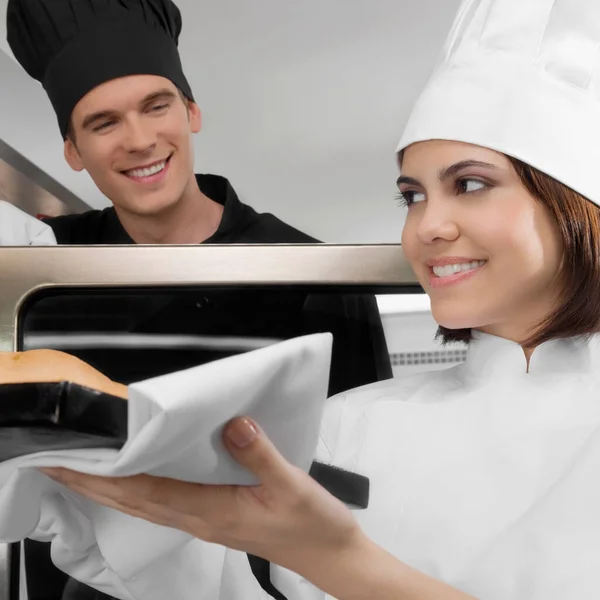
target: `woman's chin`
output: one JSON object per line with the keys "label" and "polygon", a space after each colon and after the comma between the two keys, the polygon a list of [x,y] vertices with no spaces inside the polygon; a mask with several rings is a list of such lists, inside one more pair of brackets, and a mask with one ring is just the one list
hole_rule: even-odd
{"label": "woman's chin", "polygon": [[462,310],[460,313],[454,312],[450,314],[446,311],[436,311],[432,305],[432,314],[435,321],[440,326],[450,330],[455,330],[477,328],[481,326],[481,322],[473,317],[473,314],[465,314]]}

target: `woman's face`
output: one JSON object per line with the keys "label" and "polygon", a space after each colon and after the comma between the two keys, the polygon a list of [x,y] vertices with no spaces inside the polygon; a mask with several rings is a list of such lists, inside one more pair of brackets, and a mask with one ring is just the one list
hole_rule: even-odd
{"label": "woman's face", "polygon": [[532,331],[553,309],[559,293],[562,250],[558,229],[544,205],[529,194],[506,157],[492,150],[464,143],[434,140],[415,144],[403,151],[402,174],[398,181],[402,201],[408,205],[408,214],[402,237],[403,250],[421,284],[430,297],[433,315],[438,324],[450,329],[473,328],[519,342],[528,337]]}

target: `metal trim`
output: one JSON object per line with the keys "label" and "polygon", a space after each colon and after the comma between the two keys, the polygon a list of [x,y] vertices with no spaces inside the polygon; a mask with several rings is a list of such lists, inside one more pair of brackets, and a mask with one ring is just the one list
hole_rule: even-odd
{"label": "metal trim", "polygon": [[10,600],[11,590],[11,573],[12,569],[11,550],[11,545],[9,544],[0,543],[0,598],[3,600]]}
{"label": "metal trim", "polygon": [[16,350],[18,311],[27,298],[37,291],[57,287],[129,287],[215,285],[302,285],[407,287],[413,292],[419,288],[413,273],[399,245],[371,245],[367,246],[309,244],[305,245],[278,245],[118,246],[92,246],[8,247],[0,248],[0,276],[2,283],[0,298],[0,351]]}
{"label": "metal trim", "polygon": [[211,349],[240,351],[251,351],[284,341],[283,339],[267,338],[254,338],[189,335],[179,334],[175,335],[167,334],[124,334],[109,332],[103,334],[95,333],[76,334],[60,332],[56,333],[31,334],[24,336],[26,350],[51,348],[57,350],[66,351],[79,348],[96,349],[116,348],[121,349],[149,349],[153,350],[178,349],[187,349],[206,350]]}

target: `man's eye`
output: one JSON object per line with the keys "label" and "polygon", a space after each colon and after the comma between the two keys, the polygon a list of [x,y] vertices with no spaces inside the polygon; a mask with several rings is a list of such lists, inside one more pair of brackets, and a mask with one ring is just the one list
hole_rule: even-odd
{"label": "man's eye", "polygon": [[158,105],[154,105],[151,109],[152,112],[159,112],[164,110],[168,108],[169,106],[169,104],[160,104]]}
{"label": "man's eye", "polygon": [[114,121],[108,121],[104,122],[95,127],[94,130],[96,132],[106,129],[115,123]]}

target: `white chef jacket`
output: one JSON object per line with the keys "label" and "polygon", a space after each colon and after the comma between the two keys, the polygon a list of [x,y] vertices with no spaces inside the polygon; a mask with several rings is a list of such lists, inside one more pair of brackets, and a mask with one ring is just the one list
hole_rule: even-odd
{"label": "white chef jacket", "polygon": [[[370,477],[371,493],[369,508],[355,513],[367,535],[407,564],[484,600],[584,600],[600,598],[600,364],[594,357],[599,338],[555,341],[543,344],[534,351],[527,373],[524,353],[518,345],[500,338],[476,333],[466,363],[446,370],[378,383],[332,398],[325,409],[317,458]],[[188,545],[133,574],[124,573],[118,597],[138,600],[265,600],[270,597],[255,582],[245,554],[193,540]],[[328,596],[286,569],[271,566],[272,581],[289,600],[325,600]],[[115,561],[111,566],[118,573],[122,566]]]}
{"label": "white chef jacket", "polygon": [[56,240],[52,229],[47,225],[38,219],[22,211],[15,206],[8,202],[0,199],[0,245],[5,246],[56,245]]}

